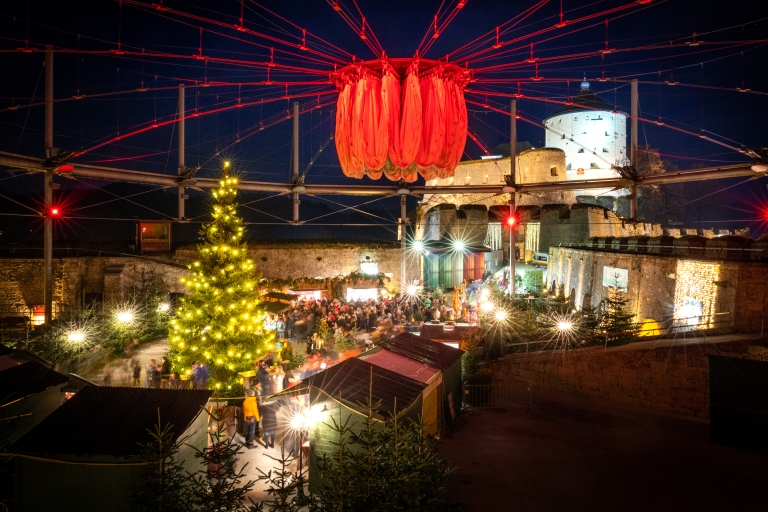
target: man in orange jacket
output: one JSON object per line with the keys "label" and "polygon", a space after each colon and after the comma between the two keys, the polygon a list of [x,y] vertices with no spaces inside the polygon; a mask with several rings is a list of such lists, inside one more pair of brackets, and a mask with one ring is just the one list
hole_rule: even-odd
{"label": "man in orange jacket", "polygon": [[245,427],[246,433],[245,438],[246,442],[245,446],[250,449],[254,447],[253,443],[260,418],[259,412],[254,390],[252,389],[247,389],[243,405],[243,412],[246,423]]}

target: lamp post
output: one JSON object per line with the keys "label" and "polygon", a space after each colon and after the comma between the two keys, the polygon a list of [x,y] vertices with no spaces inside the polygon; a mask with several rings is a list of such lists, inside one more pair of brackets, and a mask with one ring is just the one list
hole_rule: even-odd
{"label": "lamp post", "polygon": [[[321,411],[313,410],[310,406],[296,413],[291,420],[290,424],[293,429],[298,432],[299,438],[299,475],[303,478],[303,448],[305,433],[309,434],[309,429],[315,425],[319,418],[320,414],[328,412],[327,406],[324,405]],[[297,496],[304,497],[303,480],[297,492]]]}
{"label": "lamp post", "polygon": [[510,296],[514,299],[515,291],[515,235],[516,219],[514,215],[514,211],[511,202],[510,205],[510,213],[507,222],[510,232],[510,247],[509,251],[510,267],[510,281],[508,287]]}

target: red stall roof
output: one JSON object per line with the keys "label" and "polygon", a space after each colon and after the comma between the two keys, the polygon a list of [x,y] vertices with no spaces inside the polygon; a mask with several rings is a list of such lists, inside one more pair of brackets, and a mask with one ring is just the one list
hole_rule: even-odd
{"label": "red stall roof", "polygon": [[427,364],[385,349],[381,349],[370,355],[363,354],[360,358],[376,366],[390,370],[399,374],[424,383],[429,383],[441,370]]}

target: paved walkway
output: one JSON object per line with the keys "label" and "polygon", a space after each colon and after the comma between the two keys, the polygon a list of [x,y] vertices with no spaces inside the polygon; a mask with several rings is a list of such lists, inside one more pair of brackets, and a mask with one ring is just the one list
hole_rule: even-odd
{"label": "paved walkway", "polygon": [[451,501],[469,503],[474,511],[551,511],[555,512],[634,511],[763,511],[768,509],[765,491],[768,487],[768,456],[710,443],[708,424],[613,403],[571,395],[534,392],[532,409],[517,406],[494,410],[475,410],[455,433],[441,442],[439,453],[459,467],[452,476],[448,492]]}
{"label": "paved walkway", "polygon": [[82,376],[89,379],[98,384],[104,385],[104,381],[105,375],[110,374],[110,386],[124,386],[128,387],[132,386],[132,362],[137,360],[141,368],[141,385],[146,387],[146,366],[150,359],[154,359],[159,364],[161,364],[161,358],[168,353],[168,346],[167,339],[163,338],[158,340],[144,344],[129,358],[119,357],[110,361],[103,363],[103,366],[94,365],[89,369],[84,369]]}

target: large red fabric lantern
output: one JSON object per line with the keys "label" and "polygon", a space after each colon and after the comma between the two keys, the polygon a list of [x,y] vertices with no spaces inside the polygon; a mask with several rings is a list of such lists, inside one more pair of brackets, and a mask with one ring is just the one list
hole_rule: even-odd
{"label": "large red fabric lantern", "polygon": [[415,181],[420,173],[427,180],[452,176],[464,150],[467,133],[467,113],[463,90],[469,79],[469,72],[452,64],[413,58],[370,61],[353,64],[335,73],[333,77],[339,89],[335,141],[342,170],[347,177],[361,178],[366,175],[377,180],[383,175],[392,180]]}

